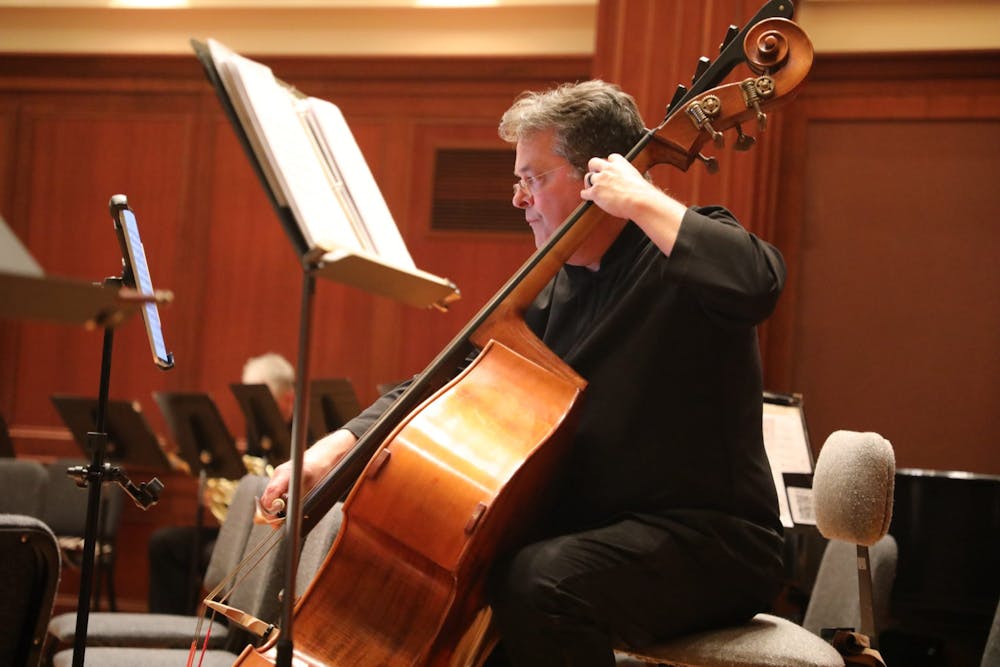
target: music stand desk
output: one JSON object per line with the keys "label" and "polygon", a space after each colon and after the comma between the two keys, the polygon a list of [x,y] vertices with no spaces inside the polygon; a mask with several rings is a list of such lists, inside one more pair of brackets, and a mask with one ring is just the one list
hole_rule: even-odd
{"label": "music stand desk", "polygon": [[132,289],[121,289],[68,278],[48,276],[0,216],[0,317],[11,319],[44,320],[67,324],[109,327],[117,326],[134,313],[147,301],[168,301],[172,296],[167,292],[144,296]]}
{"label": "music stand desk", "polygon": [[[107,456],[113,461],[153,469],[171,469],[170,462],[141,410],[138,402],[118,399],[109,399],[105,416],[108,439]],[[56,394],[50,397],[57,412],[86,456],[91,457],[94,453],[89,450],[88,433],[97,431],[97,414],[98,402],[96,398]]]}
{"label": "music stand desk", "polygon": [[350,380],[346,378],[323,378],[310,381],[310,408],[309,415],[310,429],[313,441],[341,427],[361,411],[356,393]]}
{"label": "music stand desk", "polygon": [[267,384],[242,384],[232,383],[230,388],[244,415],[247,423],[247,439],[248,453],[253,453],[253,448],[259,448],[261,456],[265,456],[274,466],[287,461],[290,455],[291,427],[282,416],[278,405]]}
{"label": "music stand desk", "polygon": [[197,392],[154,392],[154,398],[166,420],[179,449],[179,454],[189,466],[192,474],[197,476],[203,471],[211,478],[239,479],[246,474],[246,469],[233,437],[225,424],[217,407],[208,394]]}

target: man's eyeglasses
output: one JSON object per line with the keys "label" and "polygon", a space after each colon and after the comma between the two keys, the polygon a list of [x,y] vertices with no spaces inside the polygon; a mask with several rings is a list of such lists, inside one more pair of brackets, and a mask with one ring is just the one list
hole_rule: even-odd
{"label": "man's eyeglasses", "polygon": [[543,182],[541,179],[547,175],[555,172],[570,166],[568,163],[562,165],[533,176],[521,178],[513,184],[513,191],[516,196],[519,190],[529,197],[534,195],[534,193],[541,189]]}

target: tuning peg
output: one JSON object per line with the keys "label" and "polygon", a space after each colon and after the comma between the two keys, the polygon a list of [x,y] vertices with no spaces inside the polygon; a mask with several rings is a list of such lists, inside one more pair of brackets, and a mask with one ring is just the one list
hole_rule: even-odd
{"label": "tuning peg", "polygon": [[737,35],[739,31],[738,25],[729,25],[725,36],[722,42],[719,47],[720,53],[728,46]]}
{"label": "tuning peg", "polygon": [[699,152],[696,157],[703,162],[708,173],[714,175],[719,171],[719,164],[717,159],[712,156],[707,156]]}
{"label": "tuning peg", "polygon": [[746,151],[750,150],[756,141],[754,137],[746,134],[742,131],[741,124],[736,124],[737,138],[734,147],[735,150],[742,151]]}
{"label": "tuning peg", "polygon": [[667,105],[665,118],[681,99],[682,100],[687,92],[687,87],[682,84],[678,84],[677,88],[669,104]]}
{"label": "tuning peg", "polygon": [[762,99],[773,95],[774,89],[774,80],[767,76],[761,76],[756,79],[750,78],[743,80],[740,85],[747,108],[751,108],[755,111],[760,132],[766,131],[766,114],[761,110],[760,103]]}
{"label": "tuning peg", "polygon": [[713,95],[707,95],[702,100],[693,102],[687,107],[687,112],[694,125],[699,129],[708,132],[716,145],[721,148],[725,143],[723,134],[712,127],[711,119],[717,116],[721,110],[721,102],[717,96]]}
{"label": "tuning peg", "polygon": [[696,82],[708,68],[711,62],[707,57],[703,56],[698,60],[692,80],[692,84]]}

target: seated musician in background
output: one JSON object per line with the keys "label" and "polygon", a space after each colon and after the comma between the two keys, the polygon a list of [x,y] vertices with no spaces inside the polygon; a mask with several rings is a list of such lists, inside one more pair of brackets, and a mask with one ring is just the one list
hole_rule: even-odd
{"label": "seated musician in background", "polygon": [[[525,314],[527,325],[562,359],[589,381],[573,445],[562,467],[556,506],[542,527],[547,536],[494,565],[490,599],[501,640],[488,665],[611,667],[616,642],[638,647],[667,637],[745,620],[768,606],[779,589],[782,572],[782,533],[774,487],[762,440],[762,380],[756,328],[773,311],[786,275],[779,251],[745,230],[724,207],[688,207],[656,187],[623,157],[645,131],[633,99],[616,87],[598,80],[522,95],[502,117],[499,136],[515,146],[513,205],[521,210],[541,247],[584,198],[611,214],[579,248]],[[305,452],[303,485],[308,489],[337,462],[396,395],[398,389]],[[267,506],[287,490],[290,467],[279,466],[261,501]]]}
{"label": "seated musician in background", "polygon": [[[189,614],[194,612],[197,605],[192,590],[192,573],[200,583],[206,570],[219,530],[218,525],[203,526],[199,529],[193,526],[167,526],[159,528],[151,535],[148,547],[150,574],[148,602],[150,613]],[[268,353],[249,359],[242,368],[242,384],[266,384],[272,393],[284,419],[290,423],[294,406],[295,372],[291,364],[279,354]],[[202,501],[219,523],[223,521],[237,484],[236,480],[208,478]],[[249,474],[268,474],[272,471],[264,456],[264,448],[258,443],[251,444],[241,440],[237,447],[244,453],[243,460]],[[197,543],[198,563],[192,564]]]}

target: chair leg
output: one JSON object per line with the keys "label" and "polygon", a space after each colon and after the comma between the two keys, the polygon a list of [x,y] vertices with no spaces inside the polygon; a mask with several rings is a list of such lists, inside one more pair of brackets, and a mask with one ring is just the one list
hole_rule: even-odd
{"label": "chair leg", "polygon": [[861,621],[860,632],[868,637],[872,648],[877,648],[877,640],[875,634],[873,600],[869,553],[868,547],[860,544],[857,547],[857,558],[859,593],[859,602]]}
{"label": "chair leg", "polygon": [[116,598],[114,577],[116,558],[115,547],[112,546],[111,552],[108,556],[107,570],[106,575],[106,584],[109,611],[113,612],[118,612]]}
{"label": "chair leg", "polygon": [[102,541],[98,540],[96,547],[97,554],[94,563],[94,578],[92,592],[91,611],[100,611],[101,603],[101,591],[104,583],[105,571],[105,566]]}

